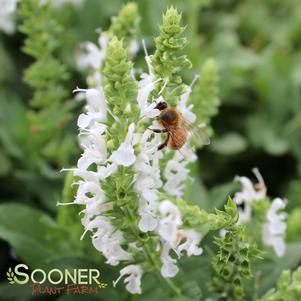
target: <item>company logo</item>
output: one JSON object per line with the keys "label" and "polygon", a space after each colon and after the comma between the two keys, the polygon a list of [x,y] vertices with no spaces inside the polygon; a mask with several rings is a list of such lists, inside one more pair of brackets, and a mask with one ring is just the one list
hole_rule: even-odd
{"label": "company logo", "polygon": [[107,284],[100,281],[100,271],[97,269],[74,269],[70,270],[66,269],[63,270],[56,268],[46,271],[42,269],[35,269],[30,272],[28,266],[24,264],[19,264],[13,269],[10,267],[6,273],[9,283],[13,285],[17,284],[20,285],[29,285],[31,288],[32,295],[56,295],[65,294],[69,295],[80,294],[98,294],[102,288],[107,287]]}

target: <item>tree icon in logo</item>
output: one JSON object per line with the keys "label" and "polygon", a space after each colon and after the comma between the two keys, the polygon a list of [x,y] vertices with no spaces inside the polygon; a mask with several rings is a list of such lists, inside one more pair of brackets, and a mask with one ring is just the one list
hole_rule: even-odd
{"label": "tree icon in logo", "polygon": [[7,272],[6,271],[7,279],[8,279],[10,284],[15,284],[15,277],[14,273],[11,268],[10,266]]}

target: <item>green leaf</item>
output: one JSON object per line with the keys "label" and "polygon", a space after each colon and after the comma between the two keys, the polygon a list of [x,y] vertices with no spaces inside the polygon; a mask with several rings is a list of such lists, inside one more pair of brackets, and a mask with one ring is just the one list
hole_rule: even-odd
{"label": "green leaf", "polygon": [[228,133],[212,140],[212,142],[211,149],[215,152],[219,154],[226,155],[234,155],[242,152],[245,151],[248,145],[247,140],[241,135],[235,132],[230,132]]}
{"label": "green leaf", "polygon": [[209,193],[210,201],[210,207],[209,211],[213,211],[215,207],[216,208],[220,208],[225,204],[228,199],[228,198],[237,188],[237,183],[233,182],[229,182],[231,183],[226,183],[216,186],[211,189]]}
{"label": "green leaf", "polygon": [[280,258],[276,257],[272,252],[265,254],[264,259],[260,265],[255,265],[254,270],[255,273],[259,273],[260,276],[259,281],[259,295],[261,295],[267,291],[276,284],[277,280],[281,273],[285,269],[293,269],[299,265],[301,261],[301,243],[292,243],[287,245],[287,250],[284,257]]}
{"label": "green leaf", "polygon": [[202,181],[198,175],[199,171],[198,168],[195,174],[195,175],[192,180],[187,181],[185,188],[185,191],[184,198],[188,203],[193,205],[197,205],[201,208],[203,208],[206,210],[211,207],[210,206],[210,202],[208,192]]}
{"label": "green leaf", "polygon": [[25,262],[31,266],[46,266],[48,261],[59,257],[67,252],[70,254],[76,253],[76,249],[72,250],[72,245],[68,241],[68,237],[66,232],[60,228],[56,226],[56,224],[49,216],[38,210],[16,203],[0,204],[0,238],[8,241],[15,250],[18,256]]}
{"label": "green leaf", "polygon": [[301,239],[301,222],[300,218],[301,214],[301,207],[296,207],[289,215],[287,221],[287,232],[286,237],[287,241],[292,242],[299,242]]}
{"label": "green leaf", "polygon": [[31,296],[31,287],[28,285],[17,285],[13,286],[8,283],[1,283],[0,286],[0,295],[2,300],[20,300],[24,298],[30,298]]}

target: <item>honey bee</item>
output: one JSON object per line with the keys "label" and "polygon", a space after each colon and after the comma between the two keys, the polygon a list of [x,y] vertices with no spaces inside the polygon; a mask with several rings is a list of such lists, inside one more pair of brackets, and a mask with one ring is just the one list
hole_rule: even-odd
{"label": "honey bee", "polygon": [[194,124],[192,124],[185,120],[180,112],[174,107],[170,107],[164,102],[159,102],[155,108],[161,111],[160,114],[157,118],[157,120],[162,129],[156,129],[148,128],[155,133],[167,133],[166,139],[163,143],[158,146],[158,150],[161,150],[167,147],[174,150],[178,150],[182,149],[190,137],[196,138],[203,144],[208,144],[210,143],[209,139],[205,136],[200,127]]}

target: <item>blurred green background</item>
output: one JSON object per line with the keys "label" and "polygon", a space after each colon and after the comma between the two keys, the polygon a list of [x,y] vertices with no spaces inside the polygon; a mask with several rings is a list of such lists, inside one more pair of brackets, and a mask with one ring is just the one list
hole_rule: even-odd
{"label": "blurred green background", "polygon": [[[187,191],[187,199],[210,211],[216,207],[221,208],[228,195],[234,192],[237,187],[233,182],[235,175],[251,176],[251,168],[258,167],[263,175],[271,197],[281,196],[288,199],[289,225],[287,236],[288,250],[284,258],[278,259],[271,254],[265,254],[266,260],[254,268],[261,279],[256,292],[259,296],[274,284],[282,268],[295,268],[301,262],[301,199],[301,0],[239,0],[194,0],[156,1],[138,0],[138,5],[141,18],[139,39],[145,38],[150,54],[154,48],[153,37],[157,35],[162,13],[168,6],[173,5],[183,12],[183,23],[187,23],[186,35],[189,40],[187,53],[193,64],[193,68],[183,74],[188,83],[192,80],[206,58],[213,57],[217,60],[220,71],[220,112],[213,120],[212,126],[215,132],[211,145],[199,151],[199,166],[195,170],[198,181]],[[56,33],[54,57],[65,67],[61,70],[49,70],[49,79],[52,71],[53,86],[63,88],[61,109],[50,111],[42,105],[33,103],[33,90],[24,79],[24,71],[34,63],[34,58],[22,51],[26,37],[22,29],[11,35],[0,33],[0,191],[0,268],[0,298],[4,300],[31,300],[30,290],[25,288],[12,289],[5,280],[5,273],[8,267],[23,261],[33,268],[58,266],[97,267],[103,271],[104,281],[109,283],[118,276],[118,271],[104,265],[104,260],[91,245],[89,238],[79,241],[82,231],[78,208],[55,207],[58,201],[71,201],[72,195],[62,193],[66,174],[58,172],[63,168],[75,165],[79,154],[77,139],[76,117],[82,108],[82,104],[73,99],[72,91],[76,86],[85,87],[85,75],[76,70],[75,55],[78,45],[85,41],[97,41],[96,28],[108,29],[112,15],[116,15],[125,1],[86,0],[81,8],[76,8],[67,4],[56,11],[53,17],[60,28]],[[186,259],[182,261],[184,272],[179,276],[189,287],[191,278],[206,293],[207,289],[205,281],[210,279],[209,253],[197,259]],[[162,289],[150,275],[144,283],[145,293],[141,298],[130,297],[121,285],[116,289],[106,288],[97,300],[150,300],[156,298],[164,299]],[[143,50],[138,53],[136,66],[145,68]],[[17,25],[23,24],[25,15],[17,14]],[[250,285],[249,301],[254,294]],[[84,300],[94,300],[92,296],[85,296]],[[60,301],[69,299],[61,295]]]}

